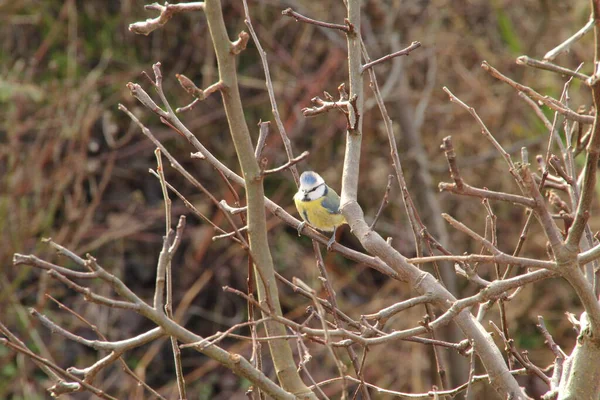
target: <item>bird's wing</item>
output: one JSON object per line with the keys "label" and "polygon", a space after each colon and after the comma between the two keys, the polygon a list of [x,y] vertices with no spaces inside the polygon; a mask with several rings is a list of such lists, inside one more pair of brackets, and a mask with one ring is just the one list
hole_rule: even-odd
{"label": "bird's wing", "polygon": [[339,208],[340,204],[340,198],[336,192],[330,189],[327,194],[326,197],[322,200],[321,204],[329,213],[334,214],[339,214],[340,212]]}

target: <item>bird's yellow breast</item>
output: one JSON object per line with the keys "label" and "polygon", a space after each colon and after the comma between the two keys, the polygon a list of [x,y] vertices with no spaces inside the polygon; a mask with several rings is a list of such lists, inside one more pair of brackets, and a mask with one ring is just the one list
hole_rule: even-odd
{"label": "bird's yellow breast", "polygon": [[299,213],[302,219],[312,226],[322,231],[330,232],[334,231],[334,228],[346,223],[344,216],[340,213],[332,213],[320,203],[324,200],[321,198],[310,201],[303,201],[295,197],[294,200]]}

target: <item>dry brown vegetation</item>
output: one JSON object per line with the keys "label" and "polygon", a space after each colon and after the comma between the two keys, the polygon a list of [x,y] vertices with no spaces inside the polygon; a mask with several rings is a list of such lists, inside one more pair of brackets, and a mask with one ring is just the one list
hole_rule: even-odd
{"label": "dry brown vegetation", "polygon": [[[163,242],[165,215],[160,181],[147,171],[156,167],[155,146],[116,105],[122,102],[215,198],[235,205],[235,195],[210,164],[190,157],[192,146],[142,106],[124,85],[132,80],[155,96],[141,70],[154,79],[152,64],[161,61],[164,93],[175,108],[191,102],[174,77],[183,73],[203,89],[217,81],[218,73],[207,22],[202,12],[181,13],[147,37],[129,33],[128,24],[157,15],[144,11],[142,2],[124,0],[107,3],[69,0],[0,5],[0,103],[0,320],[34,352],[62,367],[87,367],[99,359],[97,352],[51,332],[27,311],[30,306],[68,331],[89,339],[99,338],[90,326],[58,306],[55,299],[88,320],[110,340],[124,339],[147,331],[156,325],[133,311],[112,309],[90,302],[40,270],[12,263],[14,253],[30,254],[65,265],[41,239],[47,237],[81,256],[88,252],[144,300],[152,303],[157,261]],[[474,108],[494,136],[516,161],[526,145],[533,172],[542,175],[534,156],[547,153],[548,129],[512,87],[490,76],[481,66],[484,60],[505,75],[546,95],[560,98],[567,76],[515,64],[515,58],[524,54],[537,59],[581,28],[590,18],[589,2],[511,1],[368,1],[363,2],[362,35],[373,60],[419,41],[422,48],[374,67],[393,125],[408,188],[427,229],[455,254],[483,252],[481,244],[444,222],[438,214],[447,213],[489,239],[491,234],[490,216],[480,199],[438,192],[438,182],[451,182],[441,139],[451,135],[463,179],[474,187],[521,194],[502,159],[468,112],[450,101],[442,86]],[[280,116],[296,155],[308,150],[311,154],[297,168],[318,171],[335,190],[341,189],[347,121],[338,111],[306,119],[300,111],[325,90],[337,98],[339,85],[348,81],[346,40],[342,32],[302,23],[280,14],[287,7],[320,20],[342,22],[347,15],[343,3],[268,1],[250,4],[254,29],[267,54]],[[248,273],[247,251],[227,239],[212,240],[219,232],[194,214],[173,194],[172,217],[187,215],[187,227],[172,262],[175,320],[204,338],[248,320],[247,299],[222,290],[223,285],[246,292]],[[550,279],[526,286],[506,305],[507,328],[518,350],[527,350],[531,362],[545,368],[555,360],[536,325],[541,314],[556,343],[569,354],[578,336],[565,312],[580,314],[583,308],[571,286],[564,279]],[[340,308],[353,320],[414,296],[413,288],[332,251],[322,256]],[[402,340],[369,347],[362,378],[375,386],[402,392],[425,393],[440,382],[431,345]],[[358,201],[370,224],[378,210],[393,168],[384,124],[366,78]],[[277,272],[291,281],[295,276],[327,299],[309,239],[267,212],[269,245]],[[189,398],[241,399],[251,384],[204,355],[184,348],[182,364]],[[240,170],[220,96],[216,92],[180,118],[213,155],[239,174]],[[246,121],[256,144],[259,121],[273,120],[259,55],[252,40],[238,56],[238,77]],[[179,398],[169,338],[162,338],[123,356],[136,375],[166,398]],[[44,399],[51,382],[30,359],[0,345],[0,398]],[[416,257],[415,242],[395,177],[388,200],[375,229],[407,258]],[[524,206],[492,201],[499,250],[512,254],[527,218]],[[94,386],[119,399],[153,398],[116,363],[96,376]],[[165,178],[214,224],[229,229],[224,213],[164,161]],[[594,37],[590,32],[555,60],[560,65],[592,76]],[[264,177],[265,195],[295,216],[292,197],[297,188],[289,170]],[[326,346],[306,341],[312,359],[306,366],[317,383],[339,374]],[[302,323],[313,301],[280,284],[280,300],[286,318]],[[469,358],[454,350],[442,349],[450,389],[468,380]],[[532,223],[520,255],[533,259],[548,260],[547,239],[540,224]],[[440,263],[441,274],[458,298],[473,296],[480,287],[455,273],[451,264]],[[242,1],[225,1],[223,13],[231,39],[246,28]],[[263,155],[272,169],[289,161],[274,122]],[[428,313],[422,305],[406,310],[386,323],[386,331],[412,329]],[[592,103],[589,87],[577,79],[570,85],[570,108],[588,113]],[[517,378],[530,396],[538,398],[549,389],[543,379],[531,374]],[[249,359],[253,343],[227,336],[218,345]],[[346,225],[338,241],[345,247],[365,251]],[[96,293],[110,297],[115,293],[101,280],[85,283]],[[491,281],[497,278],[493,263],[481,264],[478,276]],[[329,398],[340,398],[343,386],[337,383],[322,387]],[[478,384],[473,398],[493,398],[495,390]],[[266,344],[264,374],[275,380]],[[596,200],[589,222],[594,233],[598,228]],[[458,343],[456,330],[440,331],[442,337]],[[501,324],[497,306],[485,318]],[[339,356],[353,373],[346,352]],[[545,107],[543,112],[551,122],[555,114]],[[235,192],[244,199],[244,189],[234,184]],[[584,166],[584,153],[576,160],[578,167]],[[372,398],[390,398],[371,390]],[[349,381],[350,397],[358,385]],[[486,373],[478,363],[474,373]],[[421,268],[436,273],[428,263]]]}

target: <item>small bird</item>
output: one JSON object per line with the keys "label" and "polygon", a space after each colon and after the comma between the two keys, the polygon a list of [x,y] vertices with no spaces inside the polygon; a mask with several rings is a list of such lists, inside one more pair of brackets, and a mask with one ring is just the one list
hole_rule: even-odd
{"label": "small bird", "polygon": [[340,210],[340,197],[335,191],[326,185],[322,177],[314,171],[305,171],[300,177],[300,184],[298,192],[294,195],[294,200],[300,216],[304,220],[298,228],[299,235],[306,223],[319,230],[333,233],[327,245],[329,251],[335,240],[336,228],[347,222],[346,221]]}

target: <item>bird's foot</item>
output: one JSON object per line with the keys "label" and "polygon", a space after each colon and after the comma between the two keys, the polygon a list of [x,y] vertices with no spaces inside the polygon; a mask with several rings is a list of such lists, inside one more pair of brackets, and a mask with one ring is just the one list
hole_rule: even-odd
{"label": "bird's foot", "polygon": [[336,244],[335,235],[335,231],[334,233],[331,237],[327,244],[327,250],[328,252],[332,251],[332,247],[335,242]]}
{"label": "bird's foot", "polygon": [[302,221],[300,225],[299,224],[297,228],[298,236],[301,236],[301,233],[306,224],[306,221]]}

